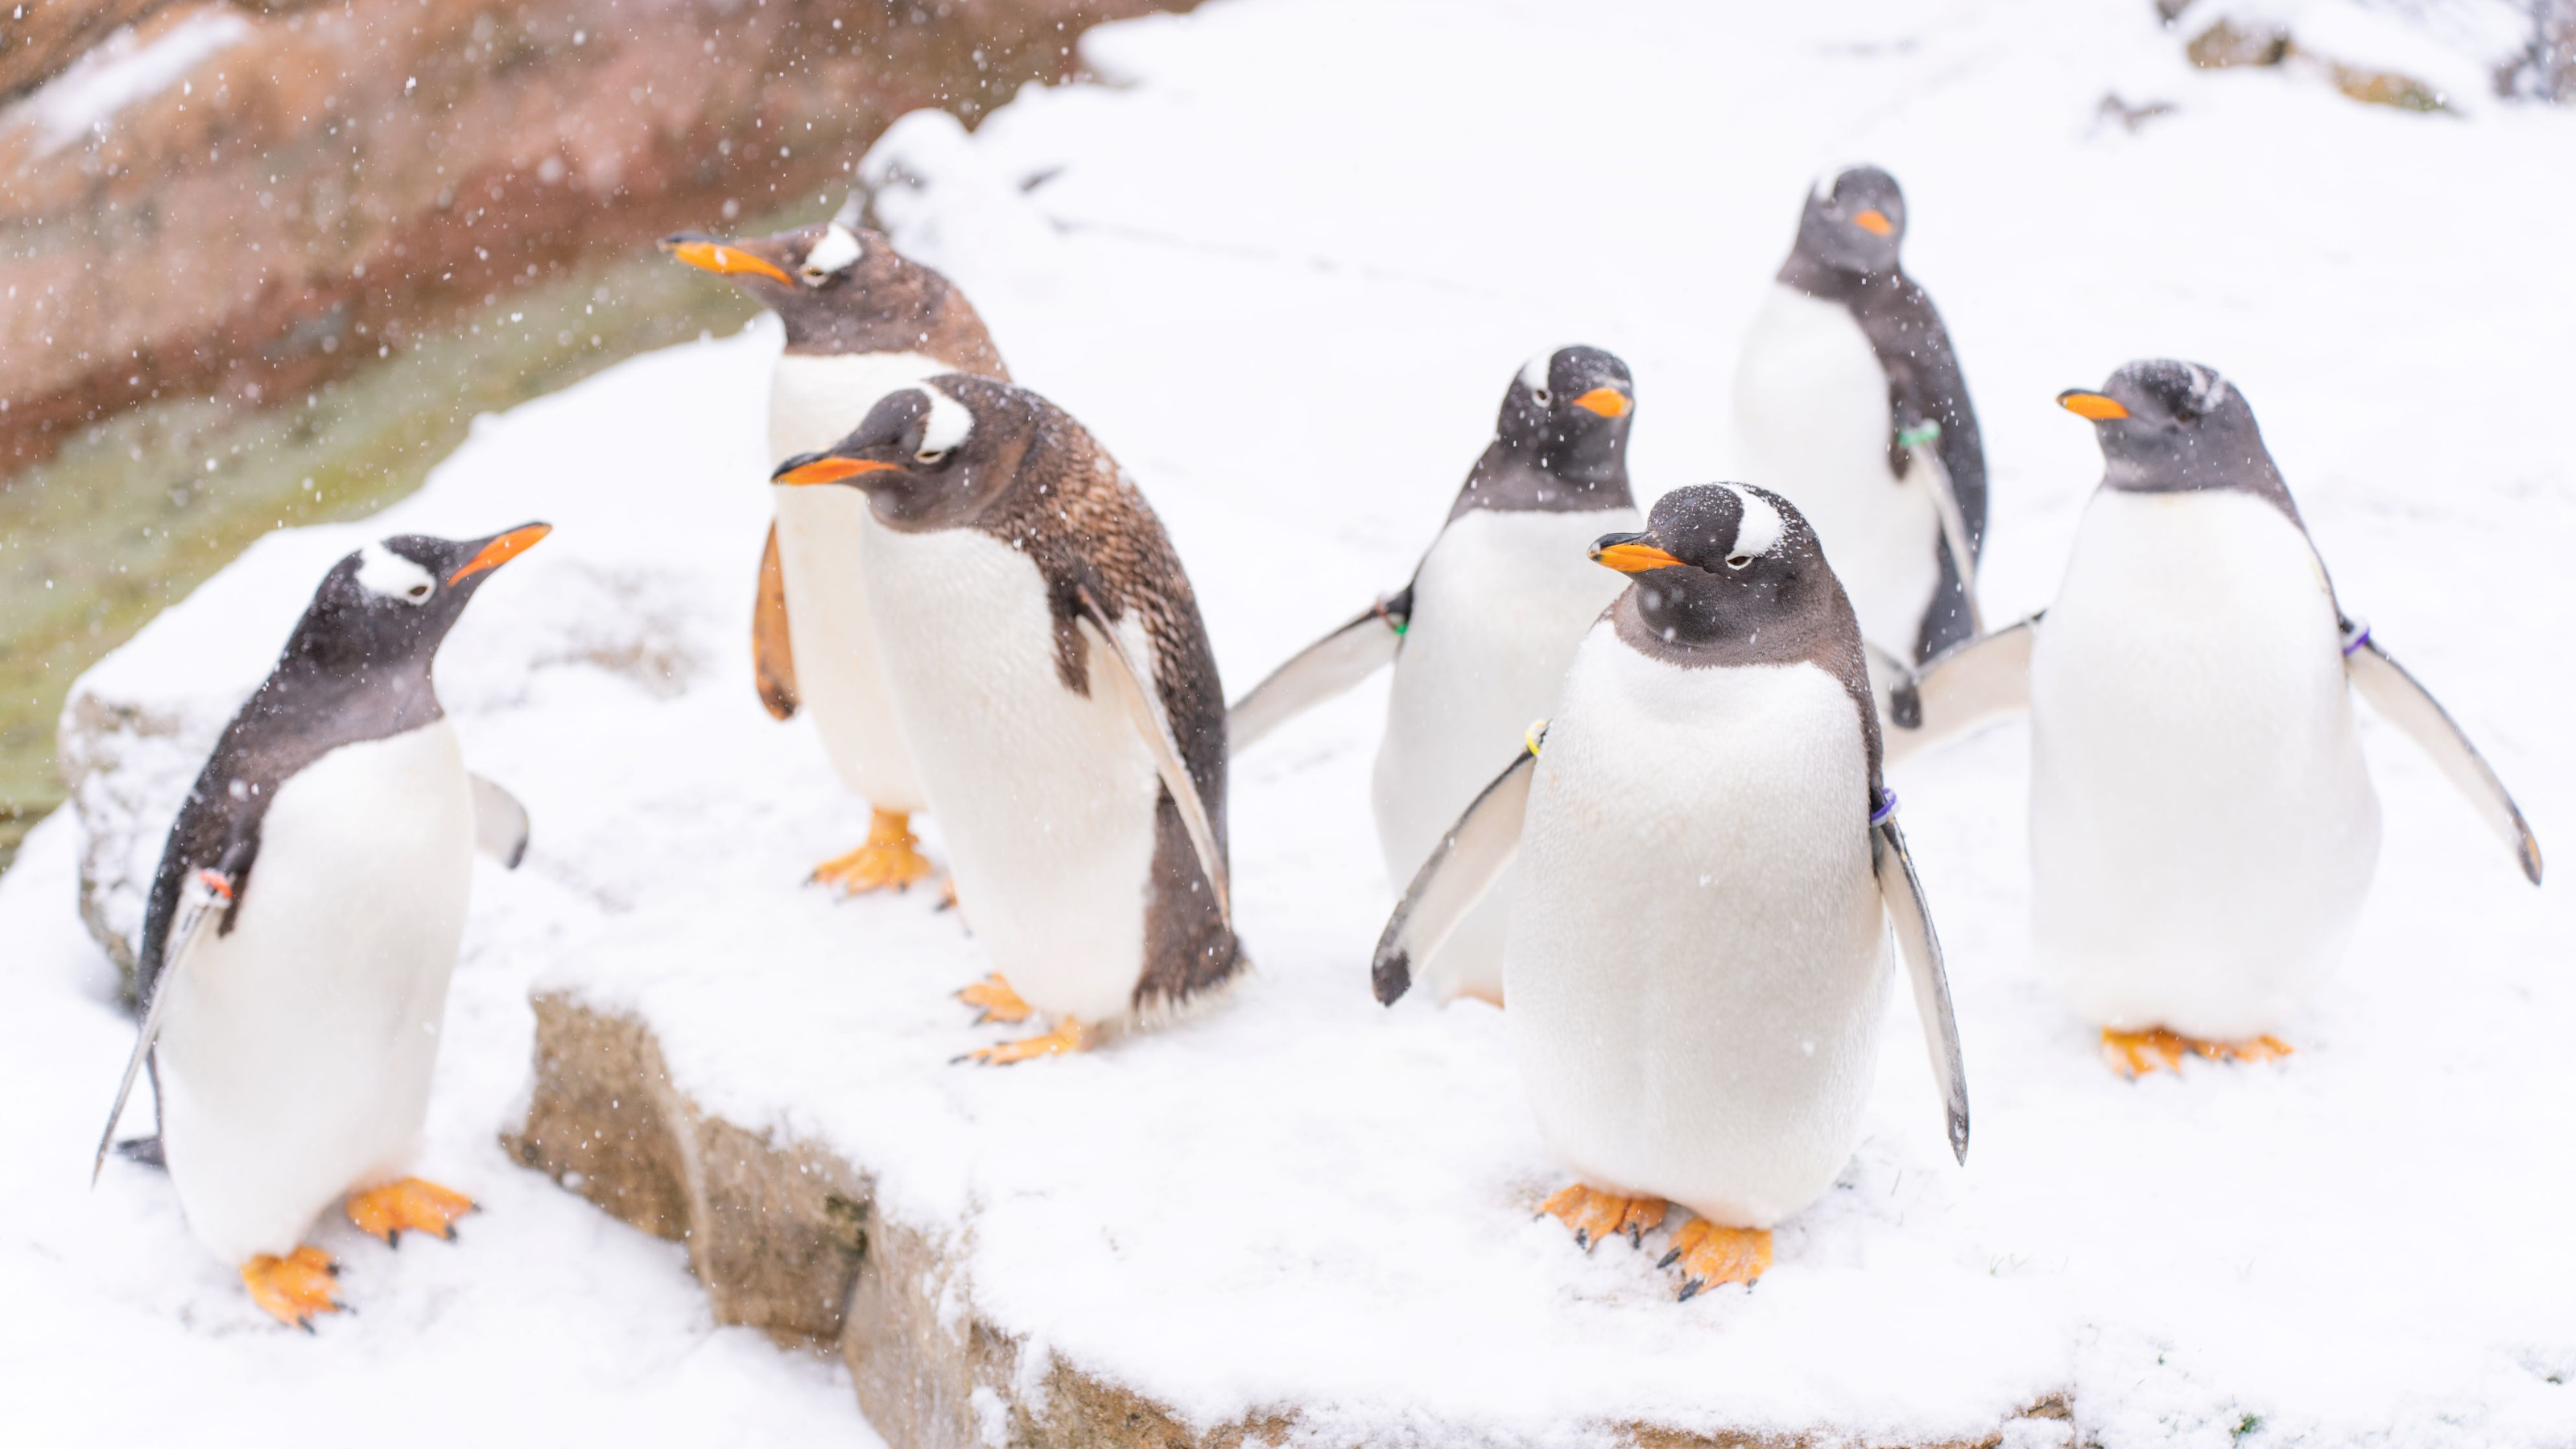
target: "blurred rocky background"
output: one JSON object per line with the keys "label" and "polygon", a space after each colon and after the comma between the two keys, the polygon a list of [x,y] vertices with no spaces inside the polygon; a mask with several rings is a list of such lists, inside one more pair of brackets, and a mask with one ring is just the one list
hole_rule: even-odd
{"label": "blurred rocky background", "polygon": [[831,212],[866,146],[899,114],[936,105],[972,123],[1025,85],[1074,78],[1079,33],[1097,22],[1196,2],[1170,0],[0,0],[0,441],[0,863],[61,794],[52,752],[56,712],[77,673],[268,529],[365,512],[412,488],[479,414],[551,390],[631,353],[743,322],[748,306],[652,254],[650,240],[679,227],[758,230]]}

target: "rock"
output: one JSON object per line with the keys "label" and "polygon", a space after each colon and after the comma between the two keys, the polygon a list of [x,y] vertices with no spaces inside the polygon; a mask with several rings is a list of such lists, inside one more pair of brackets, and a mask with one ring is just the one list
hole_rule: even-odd
{"label": "rock", "polygon": [[616,0],[356,0],[336,6],[117,3],[90,10],[50,0],[34,7],[25,39],[0,54],[0,88],[29,89],[0,114],[0,290],[15,299],[0,315],[0,474],[49,453],[77,429],[144,400],[213,392],[264,405],[283,404],[507,290],[684,225],[713,225],[845,188],[858,155],[899,114],[936,105],[972,118],[1032,80],[1057,81],[1074,72],[1073,38],[1098,20],[1190,5],[1190,0],[780,0],[758,6],[702,0],[639,7]]}
{"label": "rock", "polygon": [[2289,31],[2267,24],[2221,17],[2196,35],[2186,45],[2186,54],[2195,66],[2206,69],[2292,65],[2321,76],[2350,99],[2424,113],[2453,111],[2436,86],[2399,72],[2349,64],[2296,43]]}
{"label": "rock", "polygon": [[[701,1107],[673,1083],[651,1026],[563,991],[537,995],[536,1081],[525,1124],[502,1139],[508,1151],[636,1227],[685,1242],[719,1321],[759,1327],[784,1340],[838,1345],[869,1421],[894,1449],[1226,1449],[1287,1443],[1307,1425],[1293,1407],[1196,1427],[1156,1400],[1078,1367],[975,1310],[960,1247],[973,1234],[970,1223],[929,1229],[875,1213],[870,1179],[820,1145],[749,1129]],[[1689,1449],[1820,1442],[1816,1437],[1692,1432],[1652,1423],[1613,1420],[1600,1426],[1611,1440],[1650,1449]],[[2074,1440],[2070,1403],[2055,1395],[2031,1405],[1981,1439],[1919,1441],[1956,1446],[2059,1445]],[[1466,1427],[1393,1418],[1356,1443],[1466,1442]]]}
{"label": "rock", "polygon": [[2286,61],[2292,47],[2287,31],[2249,24],[2241,26],[2234,20],[2222,18],[2197,34],[2186,44],[2186,55],[2195,66],[2205,69],[2278,65]]}
{"label": "rock", "polygon": [[841,1338],[844,1302],[868,1241],[865,1206],[870,1190],[847,1165],[809,1144],[779,1143],[704,1112],[672,1088],[654,1036],[639,1021],[590,1011],[560,994],[537,997],[536,1083],[525,1125],[503,1139],[508,1150],[635,1227],[686,1243],[719,1321],[760,1327],[778,1337],[830,1344]]}

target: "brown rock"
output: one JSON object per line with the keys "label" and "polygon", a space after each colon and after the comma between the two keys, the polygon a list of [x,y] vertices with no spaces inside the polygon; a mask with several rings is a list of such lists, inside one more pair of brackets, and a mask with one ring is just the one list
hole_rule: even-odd
{"label": "brown rock", "polygon": [[[897,115],[931,105],[974,118],[1030,80],[1059,81],[1075,70],[1074,39],[1093,22],[1192,4],[1193,0],[422,0],[353,0],[330,6],[125,3],[100,8],[117,20],[149,12],[135,44],[225,15],[243,32],[157,94],[137,98],[71,139],[39,121],[53,91],[22,95],[0,119],[0,297],[0,473],[47,453],[76,429],[145,399],[216,392],[255,402],[283,402],[494,295],[684,225],[710,225],[842,189],[859,154]],[[47,2],[31,12],[31,40],[4,52],[21,84],[105,33],[73,7]]]}
{"label": "brown rock", "polygon": [[[780,1141],[708,1113],[674,1089],[650,1026],[565,994],[537,994],[536,1080],[526,1125],[503,1140],[509,1150],[633,1225],[686,1242],[719,1321],[758,1325],[784,1340],[837,1344],[869,1421],[893,1449],[1235,1449],[1284,1444],[1298,1426],[1294,1405],[1206,1429],[1194,1428],[1165,1406],[1059,1359],[1025,1365],[1026,1347],[972,1310],[957,1249],[972,1229],[964,1222],[927,1228],[879,1215],[866,1177],[815,1144]],[[1612,1437],[1644,1449],[1782,1449],[1820,1441],[1725,1433],[1706,1435],[1632,1422],[1612,1428]],[[2025,1443],[2077,1443],[2068,1400],[2051,1397],[2021,1412]],[[1388,1442],[1439,1441],[1438,1427],[1410,1420],[1388,1426]],[[2002,1428],[1974,1444],[1983,1449],[2003,1443]]]}
{"label": "brown rock", "polygon": [[2239,26],[2234,20],[2221,18],[2187,42],[2186,55],[2197,68],[2211,69],[2244,66],[2274,66],[2285,62],[2292,46],[2288,32],[2267,27]]}
{"label": "brown rock", "polygon": [[777,1337],[831,1344],[841,1337],[843,1308],[864,1247],[869,1190],[846,1164],[809,1145],[779,1142],[704,1113],[672,1090],[657,1042],[641,1022],[589,1010],[562,997],[537,996],[536,1087],[524,1128],[503,1140],[508,1150],[637,1228],[685,1242],[719,1321],[760,1327]]}

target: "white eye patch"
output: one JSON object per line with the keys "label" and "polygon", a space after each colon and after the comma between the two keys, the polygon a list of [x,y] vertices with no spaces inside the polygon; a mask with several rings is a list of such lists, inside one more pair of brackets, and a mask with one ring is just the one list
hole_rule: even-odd
{"label": "white eye patch", "polygon": [[825,233],[810,250],[803,264],[803,270],[809,278],[818,279],[844,270],[861,258],[864,249],[855,234],[836,221],[827,227]]}
{"label": "white eye patch", "polygon": [[437,584],[434,574],[420,564],[388,549],[381,543],[369,543],[360,552],[360,566],[355,577],[359,584],[374,594],[416,605],[424,602],[435,593]]}
{"label": "white eye patch", "polygon": [[924,453],[947,453],[962,444],[972,432],[974,417],[970,410],[937,388],[924,384],[918,388],[929,401],[930,407],[920,451]]}
{"label": "white eye patch", "polygon": [[2193,409],[2197,414],[2205,416],[2223,404],[2228,395],[2228,384],[2223,377],[2199,365],[2185,363],[2190,379],[2190,398]]}
{"label": "white eye patch", "polygon": [[1552,361],[1560,349],[1550,349],[1537,354],[1527,360],[1519,373],[1519,381],[1535,396],[1543,398],[1548,395]]}
{"label": "white eye patch", "polygon": [[1746,488],[1733,488],[1744,508],[1733,551],[1736,555],[1759,556],[1771,553],[1785,536],[1785,520],[1775,505],[1760,493]]}

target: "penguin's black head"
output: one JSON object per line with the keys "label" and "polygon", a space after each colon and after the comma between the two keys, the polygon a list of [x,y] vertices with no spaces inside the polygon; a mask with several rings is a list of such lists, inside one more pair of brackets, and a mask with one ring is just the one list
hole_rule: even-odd
{"label": "penguin's black head", "polygon": [[1627,364],[1609,351],[1587,346],[1569,346],[1531,358],[1512,379],[1497,420],[1497,436],[1515,450],[1533,454],[1546,472],[1571,479],[1601,478],[1621,468],[1634,407],[1634,386]]}
{"label": "penguin's black head", "polygon": [[2131,491],[2163,492],[2242,487],[2287,503],[2287,494],[2244,395],[2213,369],[2191,363],[2162,359],[2131,362],[2117,370],[2099,391],[2071,389],[2058,395],[2059,405],[2092,422],[2106,461],[2105,485]]}
{"label": "penguin's black head", "polygon": [[677,261],[728,278],[785,321],[791,346],[816,344],[869,323],[918,323],[923,330],[935,327],[934,314],[950,293],[943,279],[899,253],[886,237],[851,220],[837,219],[753,239],[729,240],[698,233],[677,233],[659,243]]}
{"label": "penguin's black head", "polygon": [[1767,490],[1740,484],[1711,484],[1679,488],[1655,503],[1645,532],[1606,534],[1590,547],[1593,561],[1634,577],[1637,608],[1647,627],[1667,643],[1684,647],[1747,639],[1767,621],[1804,609],[1825,592],[1840,592],[1809,525],[1792,503]]}
{"label": "penguin's black head", "polygon": [[1907,221],[1905,199],[1893,176],[1873,165],[1850,167],[1812,189],[1801,218],[1796,251],[1817,263],[1842,273],[1872,276],[1896,272]]}
{"label": "penguin's black head", "polygon": [[1015,430],[999,404],[1011,390],[1005,385],[953,373],[891,392],[876,403],[858,428],[830,449],[789,458],[774,471],[772,483],[790,486],[845,485],[865,491],[877,516],[891,525],[952,526],[973,517],[1012,481],[995,445]]}
{"label": "penguin's black head", "polygon": [[551,525],[530,523],[489,537],[460,541],[417,535],[394,535],[342,558],[326,576],[288,644],[287,656],[331,672],[363,675],[425,667],[471,597],[496,569],[549,535]]}

